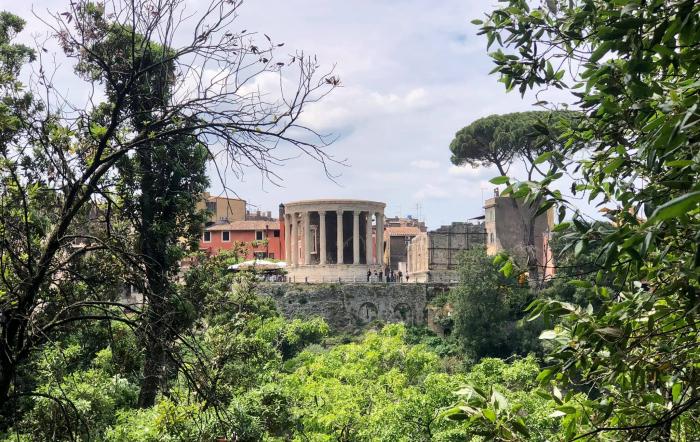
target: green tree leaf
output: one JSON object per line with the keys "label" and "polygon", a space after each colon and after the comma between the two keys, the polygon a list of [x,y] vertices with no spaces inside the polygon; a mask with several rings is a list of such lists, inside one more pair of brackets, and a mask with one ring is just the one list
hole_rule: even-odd
{"label": "green tree leaf", "polygon": [[673,218],[679,217],[696,208],[700,201],[700,191],[695,191],[677,197],[657,208],[647,222],[647,224],[651,224]]}

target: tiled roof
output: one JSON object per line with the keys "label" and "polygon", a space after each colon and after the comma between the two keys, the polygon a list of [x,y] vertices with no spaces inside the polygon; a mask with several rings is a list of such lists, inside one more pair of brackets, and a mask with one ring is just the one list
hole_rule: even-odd
{"label": "tiled roof", "polygon": [[279,225],[278,221],[241,220],[243,221],[236,221],[229,223],[216,224],[206,227],[206,231],[242,231],[265,230],[267,225],[267,230],[279,230]]}
{"label": "tiled roof", "polygon": [[385,231],[385,235],[392,236],[406,236],[417,235],[421,233],[420,228],[415,226],[402,226],[398,227],[386,227]]}

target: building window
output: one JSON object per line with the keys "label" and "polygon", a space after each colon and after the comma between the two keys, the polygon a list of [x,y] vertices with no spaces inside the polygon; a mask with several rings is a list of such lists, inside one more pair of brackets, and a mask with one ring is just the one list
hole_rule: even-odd
{"label": "building window", "polygon": [[490,233],[490,243],[493,243],[491,244],[495,243],[494,236],[494,234],[492,233]]}
{"label": "building window", "polygon": [[211,232],[209,231],[205,231],[203,234],[203,242],[207,243],[211,242]]}
{"label": "building window", "polygon": [[228,231],[222,231],[222,242],[230,242],[230,232]]}
{"label": "building window", "polygon": [[207,201],[206,204],[206,209],[207,211],[213,213],[211,214],[216,214],[217,210],[217,205],[216,201]]}
{"label": "building window", "polygon": [[264,232],[262,231],[256,231],[255,234],[255,240],[258,241],[262,241],[264,238]]}
{"label": "building window", "polygon": [[254,255],[255,259],[265,259],[267,256],[266,252],[254,252]]}
{"label": "building window", "polygon": [[280,237],[280,231],[278,230],[274,230],[273,233],[273,237],[277,238]]}

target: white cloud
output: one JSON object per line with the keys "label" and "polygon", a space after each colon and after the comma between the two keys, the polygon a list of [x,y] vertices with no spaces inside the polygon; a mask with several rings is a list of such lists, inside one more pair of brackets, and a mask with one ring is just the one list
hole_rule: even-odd
{"label": "white cloud", "polygon": [[405,95],[398,95],[394,93],[386,94],[382,94],[377,92],[373,92],[369,95],[376,105],[381,109],[388,112],[403,111],[425,104],[426,92],[422,87],[409,90]]}
{"label": "white cloud", "polygon": [[[318,197],[373,199],[383,201],[402,214],[415,213],[418,202],[432,227],[482,214],[482,186],[485,197],[491,194],[493,187],[487,180],[499,174],[491,169],[450,166],[449,144],[456,131],[478,118],[491,114],[528,110],[536,99],[529,94],[524,100],[517,94],[506,94],[496,77],[487,75],[493,65],[485,50],[485,40],[469,22],[490,9],[489,2],[478,0],[445,0],[438,2],[404,0],[399,8],[396,1],[358,0],[306,0],[302,9],[296,1],[260,0],[245,3],[231,27],[233,31],[250,30],[269,34],[274,41],[286,43],[277,56],[282,57],[302,49],[318,56],[321,72],[328,72],[334,64],[342,85],[323,100],[308,107],[300,122],[322,133],[332,133],[340,137],[327,151],[339,159],[347,159],[350,168],[330,164],[331,173],[340,175],[336,184],[330,181],[319,164],[302,155],[274,169],[284,181],[281,188],[266,183],[252,170],[247,171],[243,181],[229,173],[227,184],[241,197],[265,210],[275,210],[281,202]],[[34,0],[27,2],[0,0],[3,7],[29,20],[28,31],[19,36],[27,42],[31,33],[46,32],[42,24],[33,17],[30,10],[60,12],[66,8],[67,0]],[[267,91],[271,100],[279,89],[279,79],[273,74],[253,80],[242,92]],[[65,62],[56,83],[63,90],[84,94],[84,83],[75,81],[70,62]],[[188,13],[196,15],[206,8],[204,0],[187,0]],[[217,193],[222,186],[216,175],[212,174],[212,190]],[[214,64],[213,69],[204,73],[206,79],[218,78]],[[180,92],[185,97],[193,79],[188,79]],[[186,40],[189,28],[183,27],[179,37]],[[543,99],[560,101],[548,94]]]}
{"label": "white cloud", "polygon": [[340,130],[350,128],[355,128],[371,120],[381,119],[391,115],[406,114],[419,110],[429,104],[428,95],[424,88],[414,88],[402,93],[393,92],[385,93],[374,91],[355,85],[345,85],[334,91],[322,101],[310,105],[301,116],[301,121],[310,126],[322,130]]}
{"label": "white cloud", "polygon": [[448,174],[454,176],[465,176],[476,177],[481,176],[483,172],[483,168],[475,168],[468,165],[466,166],[461,166],[451,165],[448,170]]}
{"label": "white cloud", "polygon": [[414,194],[414,198],[418,200],[430,199],[431,198],[438,199],[442,199],[450,197],[450,192],[445,188],[432,184],[426,184],[415,193]]}
{"label": "white cloud", "polygon": [[440,168],[440,162],[432,160],[423,159],[419,160],[414,160],[409,163],[409,165],[415,168],[420,169],[424,169],[429,170],[436,169]]}

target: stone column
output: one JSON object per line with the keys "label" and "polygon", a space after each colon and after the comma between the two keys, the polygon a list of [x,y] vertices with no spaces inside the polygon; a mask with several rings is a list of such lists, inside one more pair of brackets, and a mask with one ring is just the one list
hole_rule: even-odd
{"label": "stone column", "polygon": [[383,267],[383,242],[384,224],[383,213],[378,212],[375,214],[376,218],[376,264],[377,264]]}
{"label": "stone column", "polygon": [[337,264],[343,264],[343,210],[336,210],[337,216]]}
{"label": "stone column", "polygon": [[372,211],[367,212],[366,219],[366,262],[368,266],[373,264],[372,260],[373,256],[372,237]]}
{"label": "stone column", "polygon": [[304,225],[304,265],[311,265],[311,242],[312,238],[310,224],[310,212],[306,211],[303,215]]}
{"label": "stone column", "polygon": [[291,217],[288,213],[284,215],[285,229],[285,261],[291,266],[292,248],[292,242],[291,221],[290,223]]}
{"label": "stone column", "polygon": [[319,257],[319,261],[321,265],[326,265],[326,234],[325,211],[319,211]]}
{"label": "stone column", "polygon": [[353,213],[353,264],[360,264],[360,234],[359,219],[360,211],[355,210]]}
{"label": "stone column", "polygon": [[290,245],[291,261],[292,265],[296,267],[298,264],[298,258],[299,254],[298,245],[298,233],[297,218],[296,213],[290,213],[291,223],[291,232]]}

